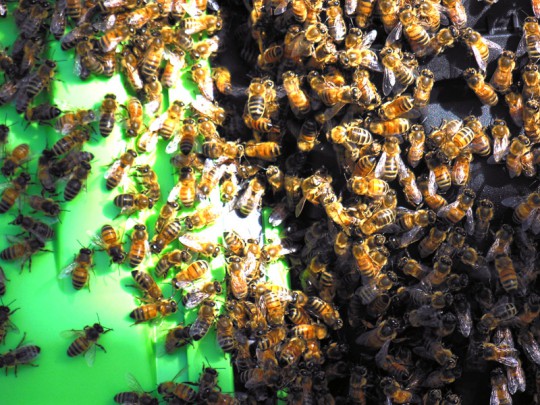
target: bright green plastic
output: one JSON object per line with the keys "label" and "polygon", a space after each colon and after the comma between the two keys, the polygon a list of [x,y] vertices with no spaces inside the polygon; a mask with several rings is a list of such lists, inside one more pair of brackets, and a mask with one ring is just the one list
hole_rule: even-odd
{"label": "bright green plastic", "polygon": [[[145,390],[154,390],[158,383],[176,378],[176,382],[197,382],[203,367],[210,366],[219,370],[219,385],[224,393],[234,393],[233,372],[229,355],[225,355],[217,344],[214,328],[200,341],[182,348],[172,355],[166,355],[161,348],[166,330],[179,323],[191,324],[197,316],[197,308],[185,312],[181,304],[179,312],[167,318],[158,326],[144,324],[133,326],[128,314],[140,303],[134,298],[138,293],[126,284],[133,283],[128,265],[110,265],[108,256],[102,251],[94,255],[95,267],[90,279],[90,289],[74,291],[70,278],[58,279],[59,272],[72,262],[80,247],[90,245],[90,234],[97,234],[103,224],[110,223],[123,234],[125,250],[129,249],[129,237],[138,215],[131,217],[126,227],[126,216],[115,218],[119,211],[111,201],[120,190],[106,191],[104,175],[109,165],[132,144],[122,138],[123,122],[119,116],[114,132],[105,140],[97,132],[83,149],[95,154],[87,187],[74,201],[63,205],[68,211],[62,212],[59,223],[55,223],[56,238],[45,246],[51,252],[41,252],[33,257],[31,274],[27,264],[20,274],[20,262],[0,263],[9,279],[4,304],[16,300],[10,307],[19,309],[11,318],[21,333],[9,333],[5,345],[0,346],[0,354],[15,347],[26,332],[26,342],[39,345],[42,351],[36,362],[40,367],[19,366],[17,378],[11,370],[7,378],[0,369],[0,403],[8,405],[45,404],[112,404],[115,393],[131,390],[125,378],[127,373],[133,374]],[[98,110],[105,94],[115,93],[120,104],[130,98],[118,74],[109,79],[91,77],[89,81],[82,81],[74,74],[74,51],[63,52],[57,42],[51,42],[49,56],[58,62],[57,74],[51,85],[52,102],[65,111],[86,108]],[[0,119],[6,118],[6,124],[11,126],[8,150],[23,142],[30,144],[34,159],[27,164],[33,177],[37,170],[37,157],[45,147],[49,147],[62,136],[49,126],[27,125],[10,104],[0,108]],[[99,339],[108,352],[97,351],[94,367],[89,367],[83,357],[70,358],[65,354],[71,340],[61,336],[64,330],[83,328],[96,322],[98,314],[102,324],[114,330]],[[160,140],[155,154],[144,158],[157,171],[162,191],[161,201],[148,219],[141,213],[140,219],[145,221],[151,236],[158,211],[177,179],[169,163],[170,155],[164,154],[165,144]],[[225,218],[199,232],[221,244],[223,231],[244,227],[261,234],[256,216],[246,221],[232,223]],[[186,69],[178,86],[164,95],[163,112],[173,100],[191,101],[198,91]],[[281,285],[289,286],[288,272],[284,260],[269,266],[267,278]],[[17,32],[11,17],[0,21],[0,45],[11,46]],[[18,228],[8,224],[18,212],[14,206],[8,213],[0,216],[0,231],[6,235],[18,233]],[[225,259],[221,256],[211,261],[211,277],[220,281],[225,279]],[[265,240],[279,237],[279,231],[268,224],[269,209],[263,211],[263,235]],[[38,194],[42,188],[36,184],[29,187],[29,193]],[[220,205],[219,194],[214,193],[209,200]],[[4,238],[0,238],[0,250],[11,244]],[[191,209],[179,211],[180,218],[195,211]],[[168,284],[162,286],[166,295],[172,291]],[[217,297],[219,307],[225,297]]]}

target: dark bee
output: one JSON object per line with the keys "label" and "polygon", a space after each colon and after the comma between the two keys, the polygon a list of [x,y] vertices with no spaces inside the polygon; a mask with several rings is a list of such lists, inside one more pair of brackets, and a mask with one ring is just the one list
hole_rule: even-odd
{"label": "dark bee", "polygon": [[97,343],[100,336],[109,332],[113,329],[103,327],[100,323],[96,323],[92,326],[85,326],[83,330],[75,330],[67,331],[67,333],[76,335],[77,337],[70,345],[67,350],[67,354],[70,358],[84,354],[86,360],[88,365],[92,366],[95,360],[96,348],[97,347],[106,352],[105,348],[101,344]]}

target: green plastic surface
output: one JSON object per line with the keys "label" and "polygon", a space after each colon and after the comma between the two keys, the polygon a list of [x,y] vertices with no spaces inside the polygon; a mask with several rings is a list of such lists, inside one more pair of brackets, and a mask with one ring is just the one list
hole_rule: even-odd
{"label": "green plastic surface", "polygon": [[[132,216],[126,224],[126,216],[115,218],[120,210],[113,205],[113,198],[120,190],[106,191],[104,175],[110,164],[134,142],[123,139],[123,119],[118,117],[114,132],[104,140],[97,131],[83,149],[95,154],[86,188],[71,203],[61,205],[66,208],[55,225],[56,238],[45,246],[51,252],[41,252],[32,257],[32,273],[27,266],[20,274],[20,261],[0,263],[10,281],[3,299],[5,305],[16,299],[11,308],[20,308],[11,318],[21,333],[8,333],[6,344],[0,347],[0,354],[18,345],[23,333],[27,334],[26,342],[39,345],[42,350],[36,362],[40,367],[19,367],[17,378],[11,370],[7,378],[0,369],[0,404],[111,404],[116,393],[130,390],[126,380],[126,373],[132,373],[146,391],[154,390],[158,383],[176,378],[176,382],[197,382],[203,367],[211,366],[219,371],[219,385],[224,393],[234,393],[233,372],[229,355],[225,355],[217,344],[214,327],[202,340],[179,349],[174,355],[164,354],[161,348],[167,329],[180,323],[189,324],[195,320],[198,308],[186,311],[180,303],[178,313],[168,317],[158,326],[145,324],[133,326],[128,314],[140,303],[134,297],[139,294],[127,285],[133,282],[128,265],[111,265],[105,252],[96,252],[94,274],[90,274],[90,289],[74,290],[70,278],[58,279],[61,270],[71,263],[82,245],[87,247],[92,242],[89,233],[97,235],[103,224],[112,224],[123,236],[125,251],[130,247],[129,236],[135,223],[139,220],[146,223],[151,238],[159,209],[177,180],[169,161],[163,139],[158,142],[157,152],[141,156],[136,163],[150,163],[158,175],[162,193],[161,201],[148,218],[146,213]],[[114,93],[122,104],[132,95],[127,92],[118,74],[109,79],[93,77],[83,82],[74,74],[74,51],[63,52],[57,42],[51,41],[48,55],[58,62],[57,74],[51,85],[49,101],[65,111],[88,107],[98,111],[105,94]],[[49,126],[33,124],[28,127],[12,105],[0,106],[0,119],[6,117],[6,124],[12,126],[7,150],[23,142],[29,143],[34,157],[27,166],[33,178],[37,170],[37,158],[45,147],[49,147],[62,136]],[[225,206],[223,216],[213,225],[197,233],[221,244],[223,232],[234,228],[248,237],[258,237],[263,232],[264,240],[279,237],[279,231],[268,224],[269,209],[263,209],[262,232],[258,213],[241,220]],[[60,336],[64,330],[80,329],[97,321],[98,314],[102,324],[114,329],[99,340],[108,353],[98,350],[94,366],[90,368],[83,357],[69,358],[65,353],[72,340]],[[173,100],[191,101],[198,92],[187,69],[182,74],[182,80],[176,87],[165,92],[162,112]],[[267,278],[281,285],[289,286],[286,264],[281,261],[268,266]],[[9,18],[0,21],[0,44],[5,47],[11,45],[17,34],[13,19]],[[8,224],[18,212],[14,207],[0,218],[0,231],[5,235],[19,233],[18,228]],[[225,263],[223,255],[211,261],[211,278],[221,281],[225,279]],[[29,194],[40,194],[41,188],[38,183],[28,189]],[[219,192],[217,188],[209,200],[219,205]],[[0,240],[0,251],[11,243],[3,236]],[[178,211],[180,217],[193,213],[194,209]],[[168,282],[162,287],[166,296],[171,290]],[[218,307],[222,305],[225,294],[217,299]],[[153,255],[152,265],[158,260]],[[41,103],[47,100],[41,95]]]}

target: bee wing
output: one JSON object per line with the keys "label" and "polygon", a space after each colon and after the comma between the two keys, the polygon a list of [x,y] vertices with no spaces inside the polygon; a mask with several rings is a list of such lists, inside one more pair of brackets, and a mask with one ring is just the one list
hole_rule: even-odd
{"label": "bee wing", "polygon": [[[114,13],[107,16],[101,21],[97,22],[93,24],[93,27],[103,32],[112,29],[115,24],[116,20],[116,16]],[[122,6],[121,1],[109,1],[105,2],[110,4],[105,7],[117,7]]]}
{"label": "bee wing", "polygon": [[[302,196],[302,197],[297,204],[295,208],[295,216],[298,218],[300,216],[305,204],[306,200],[307,200],[305,196]],[[280,222],[281,224],[281,221]]]}
{"label": "bee wing", "polygon": [[71,329],[73,330],[65,330],[60,332],[61,337],[69,339],[74,339],[80,337],[86,336],[86,332],[82,330],[77,330]]}
{"label": "bee wing", "polygon": [[88,349],[85,353],[84,356],[88,366],[91,367],[93,367],[95,361],[96,351],[96,346],[94,343],[90,343],[90,347]]}
{"label": "bee wing", "polygon": [[104,176],[105,179],[108,179],[115,170],[117,170],[121,163],[119,159],[112,164],[106,172]]}
{"label": "bee wing", "polygon": [[357,0],[345,0],[344,7],[344,11],[346,15],[350,16],[354,14],[356,10],[358,2]]}
{"label": "bee wing", "polygon": [[444,218],[447,214],[450,209],[456,207],[459,203],[460,202],[456,201],[443,207],[437,212],[437,216],[440,217]]}
{"label": "bee wing", "polygon": [[485,38],[483,38],[486,44],[491,50],[495,51],[496,56],[497,55],[503,52],[503,47],[496,43],[484,37]]}
{"label": "bee wing", "polygon": [[202,241],[191,234],[185,234],[181,236],[178,239],[183,245],[192,250],[198,251],[202,251],[204,249],[202,243],[201,244]]}
{"label": "bee wing", "polygon": [[490,405],[500,405],[499,396],[498,397],[499,388],[496,386],[492,384],[490,399]]}
{"label": "bee wing", "polygon": [[174,202],[178,199],[181,187],[181,185],[179,184],[175,185],[169,194],[167,200],[169,202]]}
{"label": "bee wing", "polygon": [[376,53],[370,50],[367,50],[367,51],[362,59],[362,61],[361,65],[366,68],[372,70],[372,71],[381,72],[383,71],[383,67],[379,61]]}
{"label": "bee wing", "polygon": [[499,163],[508,153],[509,142],[509,138],[508,137],[504,137],[502,138],[498,138],[494,140],[493,149],[493,160],[497,163]]}
{"label": "bee wing", "polygon": [[535,339],[532,336],[531,338],[524,342],[522,339],[521,344],[521,345],[525,353],[530,360],[537,365],[540,365],[540,348],[538,344]]}
{"label": "bee wing", "polygon": [[12,183],[8,181],[8,182],[1,183],[0,186],[0,191],[2,191],[11,186],[12,186]]}
{"label": "bee wing", "polygon": [[324,113],[325,120],[328,121],[335,117],[339,112],[346,104],[341,102],[339,102],[334,105],[326,109]]}
{"label": "bee wing", "polygon": [[387,157],[387,153],[385,152],[383,152],[380,157],[379,161],[376,166],[374,172],[375,177],[380,178],[381,178],[382,174],[383,174]]}
{"label": "bee wing", "polygon": [[511,208],[514,208],[522,202],[524,201],[524,198],[523,197],[519,197],[513,196],[515,197],[509,197],[505,199],[502,200],[501,203],[503,206]]}
{"label": "bee wing", "polygon": [[375,356],[375,362],[380,368],[384,368],[380,366],[385,364],[386,357],[388,356],[389,348],[389,347],[391,340],[386,340],[382,347],[380,349]]}
{"label": "bee wing", "polygon": [[466,312],[460,312],[457,317],[458,323],[458,328],[461,334],[465,337],[469,337],[470,334],[472,330],[473,324],[470,308],[469,307],[464,311]]}
{"label": "bee wing", "polygon": [[469,235],[473,235],[475,226],[474,221],[472,208],[469,208],[466,213],[466,220],[464,228]]}
{"label": "bee wing", "polygon": [[430,195],[435,195],[437,191],[438,186],[437,186],[435,173],[434,172],[430,170],[429,172],[429,176],[427,186],[428,191]]}
{"label": "bee wing", "polygon": [[508,367],[507,370],[508,390],[511,395],[515,394],[518,390],[524,392],[526,388],[526,381],[524,371],[519,360],[518,361],[518,365],[515,367]]}
{"label": "bee wing", "polygon": [[71,274],[77,266],[77,262],[74,262],[64,268],[59,275],[59,277],[60,279],[65,278],[71,275]]}
{"label": "bee wing", "polygon": [[184,303],[185,308],[188,309],[192,309],[200,305],[205,299],[210,297],[210,294],[208,294],[199,290],[198,291],[194,291],[190,292],[186,295],[183,297],[187,297],[187,298]]}
{"label": "bee wing", "polygon": [[[194,2],[192,3],[187,3],[183,2],[182,1],[181,6],[187,14],[188,14],[192,17],[197,17],[201,16],[203,12],[198,8],[196,6]],[[188,32],[186,29],[185,33],[189,35],[193,34],[193,32]]]}
{"label": "bee wing", "polygon": [[487,60],[483,59],[482,55],[477,47],[473,45],[473,46],[470,47],[476,61],[481,71],[485,73],[487,65]]}
{"label": "bee wing", "polygon": [[103,241],[100,236],[93,233],[87,230],[87,234],[90,236],[91,244],[92,244],[99,247],[103,249],[107,248],[106,247],[105,243]]}
{"label": "bee wing", "polygon": [[540,233],[540,210],[537,210],[537,211],[536,215],[532,215],[533,219],[534,218],[530,227],[534,235],[538,235],[536,234]]}
{"label": "bee wing", "polygon": [[388,36],[385,43],[385,46],[389,46],[395,43],[400,40],[402,33],[403,29],[403,25],[400,21],[391,31]]}
{"label": "bee wing", "polygon": [[149,131],[154,132],[159,131],[164,123],[168,116],[168,112],[164,112],[153,120],[149,127]]}
{"label": "bee wing", "polygon": [[147,146],[146,147],[145,146],[146,152],[152,153],[155,149],[158,141],[158,137],[157,132],[147,131],[140,136],[138,143],[143,143]]}
{"label": "bee wing", "polygon": [[409,231],[404,233],[401,237],[400,240],[401,246],[407,246],[421,239],[425,233],[425,229],[421,227],[415,227]]}
{"label": "bee wing", "polygon": [[383,82],[383,93],[386,97],[387,96],[391,93],[396,83],[396,79],[394,73],[389,69],[385,67],[384,69]]}
{"label": "bee wing", "polygon": [[522,228],[523,230],[527,230],[531,228],[531,226],[534,224],[534,220],[537,214],[538,209],[533,209],[522,224]]}
{"label": "bee wing", "polygon": [[167,154],[171,154],[175,153],[178,149],[178,146],[181,140],[181,138],[179,134],[175,134],[167,145],[165,150]]}
{"label": "bee wing", "polygon": [[370,48],[377,36],[377,31],[375,30],[371,30],[371,31],[364,35],[362,42],[362,47],[366,48]]}
{"label": "bee wing", "polygon": [[126,380],[128,385],[132,391],[137,392],[144,392],[143,388],[142,387],[134,375],[130,373],[126,373]]}

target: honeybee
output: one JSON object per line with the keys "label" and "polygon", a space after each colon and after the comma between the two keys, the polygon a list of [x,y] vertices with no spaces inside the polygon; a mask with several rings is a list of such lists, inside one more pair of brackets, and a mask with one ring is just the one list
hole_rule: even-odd
{"label": "honeybee", "polygon": [[375,85],[371,81],[369,72],[365,69],[356,69],[353,73],[353,81],[356,86],[361,92],[360,98],[360,102],[366,109],[371,110],[375,109],[379,105],[381,104],[381,98]]}
{"label": "honeybee", "polygon": [[150,392],[145,392],[140,384],[132,374],[128,373],[126,376],[129,386],[132,391],[120,392],[114,396],[114,401],[119,404],[124,404],[129,403],[151,405],[158,405],[158,399],[153,397]]}
{"label": "honeybee", "polygon": [[192,79],[198,87],[201,94],[209,100],[212,101],[214,100],[214,96],[213,83],[212,77],[208,69],[201,64],[202,63],[198,63],[191,67],[191,73]]}
{"label": "honeybee", "polygon": [[9,280],[6,276],[4,271],[2,267],[0,267],[0,297],[4,296],[6,292],[7,288],[6,289],[7,284],[7,280],[8,282]]}
{"label": "honeybee", "polygon": [[282,74],[283,81],[283,85],[288,97],[290,107],[292,111],[295,116],[300,117],[310,112],[311,106],[308,98],[305,92],[301,88],[299,79],[296,73],[292,71],[288,71]]}
{"label": "honeybee", "polygon": [[280,145],[276,142],[262,142],[256,143],[252,141],[248,141],[245,147],[245,155],[248,157],[260,159],[266,161],[272,162],[276,160],[281,154],[281,149]]}
{"label": "honeybee", "polygon": [[517,91],[516,86],[511,86],[510,90],[504,95],[505,101],[508,106],[510,115],[512,119],[516,126],[521,127],[523,124],[522,113],[523,115],[523,98],[521,92]]}
{"label": "honeybee", "polygon": [[154,203],[153,199],[148,197],[144,194],[138,193],[126,193],[122,194],[118,194],[113,201],[115,206],[121,208],[119,215],[126,214],[129,216],[135,212],[146,209],[150,209],[153,208]]}
{"label": "honeybee", "polygon": [[163,318],[177,312],[178,308],[177,303],[172,299],[167,300],[161,300],[154,303],[146,304],[136,308],[129,314],[130,318],[134,319],[136,325],[143,322],[155,320],[160,314]]}
{"label": "honeybee", "polygon": [[75,129],[69,134],[65,136],[60,139],[52,146],[51,151],[53,156],[57,157],[61,155],[65,154],[71,151],[72,149],[81,147],[85,143],[90,139],[90,134],[87,128],[80,129]]}
{"label": "honeybee", "polygon": [[376,3],[378,7],[381,15],[381,19],[386,33],[390,33],[396,26],[399,22],[399,14],[400,2],[393,0],[383,0]]}
{"label": "honeybee", "polygon": [[381,155],[374,172],[376,177],[389,182],[395,180],[398,174],[398,172],[407,170],[405,165],[400,155],[401,150],[399,144],[399,140],[395,137],[387,137],[383,146],[383,152]]}
{"label": "honeybee", "polygon": [[121,67],[130,86],[136,91],[140,91],[144,88],[144,83],[138,69],[138,60],[136,56],[128,49],[124,49],[122,53],[121,62]]}
{"label": "honeybee", "polygon": [[122,242],[118,235],[114,229],[111,225],[104,225],[101,230],[99,237],[92,237],[93,241],[96,245],[101,247],[106,250],[112,262],[120,264],[126,259],[126,254],[125,254],[122,246]]}
{"label": "honeybee", "polygon": [[490,84],[485,82],[485,76],[477,71],[473,68],[469,68],[464,71],[463,75],[468,85],[474,92],[483,104],[493,106],[498,103],[498,97],[494,89]]}
{"label": "honeybee", "polygon": [[381,349],[385,342],[391,340],[395,339],[397,335],[397,329],[399,326],[397,319],[393,318],[389,318],[382,321],[374,328],[361,334],[356,340],[356,343],[362,346],[367,347],[373,349]]}
{"label": "honeybee", "polygon": [[491,373],[491,391],[490,402],[493,404],[511,404],[512,400],[511,396],[508,390],[508,382],[506,376],[501,368],[495,368]]}
{"label": "honeybee", "polygon": [[484,240],[488,233],[491,220],[493,219],[494,213],[494,205],[490,200],[484,199],[479,201],[478,206],[475,213],[476,215],[476,221],[474,227],[474,239],[480,241]]}
{"label": "honeybee", "polygon": [[441,245],[446,239],[448,230],[447,226],[438,222],[434,227],[431,228],[427,236],[424,237],[420,242],[418,246],[419,252],[421,257],[424,258],[434,253]]}
{"label": "honeybee", "polygon": [[540,226],[537,215],[537,211],[540,206],[540,192],[534,192],[523,198],[513,198],[511,197],[502,201],[503,205],[514,207],[513,219],[517,224],[521,224],[523,230],[531,229],[535,234],[538,233]]}
{"label": "honeybee", "polygon": [[185,403],[194,403],[197,401],[198,395],[197,391],[196,391],[188,385],[183,383],[175,383],[172,381],[168,381],[159,384],[157,390],[160,395],[167,401],[172,402],[176,400],[178,401],[182,401]]}
{"label": "honeybee", "polygon": [[490,81],[490,83],[495,90],[499,92],[504,94],[509,90],[512,85],[512,73],[516,66],[515,63],[516,55],[511,51],[505,50],[501,55],[498,60],[498,64],[496,69]]}
{"label": "honeybee", "polygon": [[485,38],[480,34],[476,31],[469,27],[463,29],[461,33],[461,37],[470,50],[474,56],[479,68],[482,73],[486,71],[487,64],[489,57],[489,47],[500,53],[503,51],[501,46]]}
{"label": "honeybee", "polygon": [[201,115],[208,118],[218,125],[222,125],[226,117],[226,113],[224,109],[213,103],[201,95],[197,95],[191,105],[191,107],[197,111]]}
{"label": "honeybee", "polygon": [[236,207],[238,215],[243,218],[248,216],[254,210],[258,208],[261,203],[262,197],[264,193],[265,189],[265,184],[256,176],[249,182],[247,188],[243,193],[238,199],[236,203]]}
{"label": "honeybee", "polygon": [[25,192],[30,182],[31,178],[29,174],[23,172],[11,182],[5,183],[2,185],[4,188],[0,201],[0,214],[7,212],[15,203],[19,198],[21,194]]}
{"label": "honeybee", "polygon": [[448,205],[442,208],[438,211],[437,215],[444,218],[453,224],[455,224],[460,221],[463,217],[467,216],[467,223],[466,227],[472,228],[472,224],[473,220],[472,215],[472,206],[477,195],[470,189],[465,189],[457,198],[455,202]]}
{"label": "honeybee", "polygon": [[175,218],[171,221],[167,222],[163,228],[159,233],[155,235],[150,244],[150,248],[153,253],[159,253],[175,239],[178,238],[183,229],[183,227],[179,219]]}
{"label": "honeybee", "polygon": [[211,205],[210,205],[203,208],[199,208],[193,215],[188,216],[184,218],[184,222],[187,230],[191,231],[203,228],[214,223],[220,215],[219,211]]}
{"label": "honeybee", "polygon": [[196,193],[196,181],[191,167],[182,167],[180,171],[180,178],[178,183],[171,191],[168,197],[168,201],[173,201],[179,198],[181,202],[184,207],[191,207],[194,205]]}
{"label": "honeybee", "polygon": [[[401,56],[397,51],[390,47],[386,47],[382,49],[380,54],[382,63],[384,67],[383,92],[385,96],[388,96],[393,89],[394,89],[395,94],[400,94],[410,85],[414,82],[415,78],[412,70],[404,64]],[[394,88],[398,84],[398,87]]]}
{"label": "honeybee", "polygon": [[16,146],[11,152],[6,154],[2,166],[0,170],[3,175],[7,177],[10,177],[14,175],[16,169],[30,159],[30,146],[24,143]]}
{"label": "honeybee", "polygon": [[129,37],[135,33],[134,28],[124,25],[119,25],[113,27],[105,32],[103,36],[99,39],[98,44],[103,52],[109,52],[114,50],[121,42],[126,41]]}
{"label": "honeybee", "polygon": [[358,195],[365,195],[371,198],[381,197],[388,193],[390,188],[387,182],[383,180],[375,178],[370,179],[370,178],[355,176],[348,180],[347,187],[354,193]]}
{"label": "honeybee", "polygon": [[144,292],[144,296],[141,300],[151,303],[156,303],[163,300],[163,294],[161,289],[151,275],[143,271],[133,270],[131,273],[132,276],[137,285],[135,286]]}
{"label": "honeybee", "polygon": [[399,10],[399,22],[389,34],[385,45],[391,45],[401,37],[402,30],[411,48],[416,56],[421,57],[425,55],[428,49],[427,45],[430,43],[430,36],[418,18],[417,14],[411,5],[406,5]]}
{"label": "honeybee", "polygon": [[507,321],[513,318],[517,315],[518,311],[514,304],[506,302],[507,303],[502,302],[495,305],[486,313],[482,316],[480,320],[477,324],[478,331],[482,334],[486,334],[497,328],[501,322]]}
{"label": "honeybee", "polygon": [[493,123],[491,128],[491,132],[493,139],[493,162],[499,163],[502,159],[506,153],[510,143],[510,138],[511,136],[509,128],[504,120],[496,119]]}
{"label": "honeybee", "polygon": [[129,263],[130,267],[134,268],[141,264],[143,260],[148,254],[150,250],[148,240],[148,233],[146,230],[146,226],[141,224],[137,224],[134,226],[134,230],[131,236],[131,246],[127,256]]}
{"label": "honeybee", "polygon": [[172,251],[163,255],[159,260],[157,264],[155,269],[155,273],[156,277],[167,277],[169,271],[173,266],[177,266],[183,263],[187,263],[192,259],[192,255],[188,252],[184,250],[183,251],[176,249]]}
{"label": "honeybee", "polygon": [[259,338],[259,340],[257,343],[257,347],[260,351],[264,351],[273,348],[279,344],[285,339],[286,335],[286,330],[283,326],[278,326],[278,327],[271,329]]}
{"label": "honeybee", "polygon": [[196,341],[201,340],[208,332],[211,327],[215,321],[216,317],[216,303],[209,299],[205,299],[202,303],[199,309],[197,317],[195,321],[191,326],[190,331],[190,336]]}
{"label": "honeybee", "polygon": [[166,61],[165,67],[163,69],[160,80],[163,87],[168,89],[174,87],[180,79],[181,70],[186,67],[185,53],[183,50],[179,49],[173,52],[165,48],[163,55],[163,57]]}
{"label": "honeybee", "polygon": [[[168,140],[177,132],[179,125],[181,121],[181,117],[183,113],[185,108],[185,104],[181,101],[175,100],[169,107],[166,112],[162,114],[159,118],[154,121],[149,129],[152,130],[157,130],[158,133],[163,139]],[[169,147],[170,143],[165,150],[170,153],[172,149],[176,150],[176,148]],[[194,124],[192,118],[189,122],[190,124]],[[189,153],[181,152],[186,155]]]}
{"label": "honeybee", "polygon": [[[182,29],[185,34],[190,35],[196,34],[206,30],[207,35],[211,35],[218,31],[222,29],[223,23],[222,18],[218,15],[204,14],[196,13],[192,10],[190,10],[191,17],[186,17],[181,20],[180,28]],[[181,4],[185,6],[186,2]]]}
{"label": "honeybee", "polygon": [[236,342],[234,336],[234,324],[229,315],[220,315],[217,320],[216,324],[216,328],[217,340],[220,347],[225,353],[230,353],[234,351],[236,347]]}
{"label": "honeybee", "polygon": [[400,173],[399,182],[403,189],[404,194],[407,201],[412,205],[417,206],[422,202],[423,198],[422,194],[416,182],[416,178],[411,170],[407,168]]}
{"label": "honeybee", "polygon": [[155,226],[155,232],[160,233],[165,225],[173,218],[178,210],[179,205],[175,202],[167,201],[167,203],[163,205],[161,209],[157,220]]}
{"label": "honeybee", "polygon": [[122,182],[126,175],[128,170],[133,164],[136,157],[138,156],[136,152],[130,149],[129,149],[118,158],[111,166],[105,175],[106,180],[106,186],[107,190],[111,190],[115,188]]}
{"label": "honeybee", "polygon": [[324,301],[318,297],[310,296],[306,305],[306,310],[311,314],[317,318],[321,319],[324,323],[332,329],[337,330],[343,328],[343,321],[338,311],[330,304]]}
{"label": "honeybee", "polygon": [[172,281],[173,287],[177,289],[182,289],[192,282],[203,277],[209,270],[209,265],[207,261],[203,260],[199,260],[190,264],[183,270],[182,270],[176,274]]}
{"label": "honeybee", "polygon": [[9,368],[14,368],[15,376],[17,376],[17,369],[19,365],[29,365],[35,367],[38,365],[33,364],[32,361],[37,358],[41,351],[40,347],[33,345],[22,345],[26,337],[26,332],[23,337],[15,349],[11,349],[6,353],[0,355],[0,368],[6,367],[6,376],[8,373]]}
{"label": "honeybee", "polygon": [[112,331],[112,329],[103,326],[99,323],[96,323],[92,326],[86,325],[83,330],[76,330],[66,331],[70,334],[78,336],[70,345],[67,350],[67,355],[70,357],[74,357],[83,354],[89,366],[93,366],[95,360],[96,348],[97,347],[106,352],[105,348],[101,344],[97,343],[100,336]]}
{"label": "honeybee", "polygon": [[172,354],[179,348],[191,343],[191,336],[189,335],[190,325],[186,326],[180,325],[179,326],[169,329],[165,339],[165,349],[168,354]]}
{"label": "honeybee", "polygon": [[158,201],[161,196],[161,188],[158,179],[157,175],[153,169],[148,165],[142,165],[135,167],[137,173],[136,177],[141,178],[141,184],[144,188],[143,193],[154,201]]}
{"label": "honeybee", "polygon": [[128,137],[135,137],[140,134],[143,127],[143,108],[141,103],[137,97],[131,97],[128,101],[126,108],[128,114],[128,118],[126,121],[126,125],[127,129],[126,133]]}
{"label": "honeybee", "polygon": [[55,129],[65,135],[71,132],[75,127],[87,125],[97,120],[97,114],[92,110],[86,110],[82,109],[74,112],[69,112],[62,115],[58,118],[55,125]]}
{"label": "honeybee", "polygon": [[430,152],[425,155],[426,162],[430,171],[429,176],[429,182],[435,182],[438,188],[443,193],[447,191],[451,186],[451,174],[447,164],[448,161],[445,156],[441,153]]}
{"label": "honeybee", "polygon": [[197,237],[191,234],[185,234],[181,236],[180,235],[179,240],[187,249],[205,256],[214,258],[218,256],[220,252],[220,247],[216,244]]}
{"label": "honeybee", "polygon": [[505,291],[510,294],[515,293],[518,289],[518,280],[516,270],[514,264],[512,260],[507,254],[502,253],[495,256],[494,259],[495,268],[498,274],[500,283]]}
{"label": "honeybee", "polygon": [[201,177],[197,186],[197,197],[201,200],[205,200],[217,186],[220,180],[227,169],[227,165],[216,165],[213,160],[207,159],[204,164],[204,165]]}
{"label": "honeybee", "polygon": [[78,255],[76,256],[75,261],[65,268],[62,271],[59,277],[64,278],[71,274],[72,280],[72,284],[75,289],[78,290],[82,289],[85,285],[88,285],[89,277],[89,270],[94,267],[93,260],[93,251],[88,248],[81,248]]}
{"label": "honeybee", "polygon": [[33,210],[42,212],[45,215],[51,217],[58,217],[61,211],[60,206],[56,201],[50,199],[35,195],[29,195],[28,198],[28,204]]}
{"label": "honeybee", "polygon": [[145,82],[143,88],[144,99],[146,104],[145,105],[147,109],[151,114],[155,114],[161,107],[163,99],[163,95],[161,82],[158,80],[157,76],[150,76]]}
{"label": "honeybee", "polygon": [[232,93],[233,89],[231,82],[231,76],[230,71],[225,67],[221,67],[217,66],[213,68],[212,73],[212,77],[216,86],[217,90],[222,94],[227,95]]}
{"label": "honeybee", "polygon": [[526,51],[530,60],[535,64],[540,58],[540,52],[538,49],[540,38],[540,26],[536,17],[528,17],[524,19],[523,28],[523,35],[516,52],[516,56],[521,57]]}

